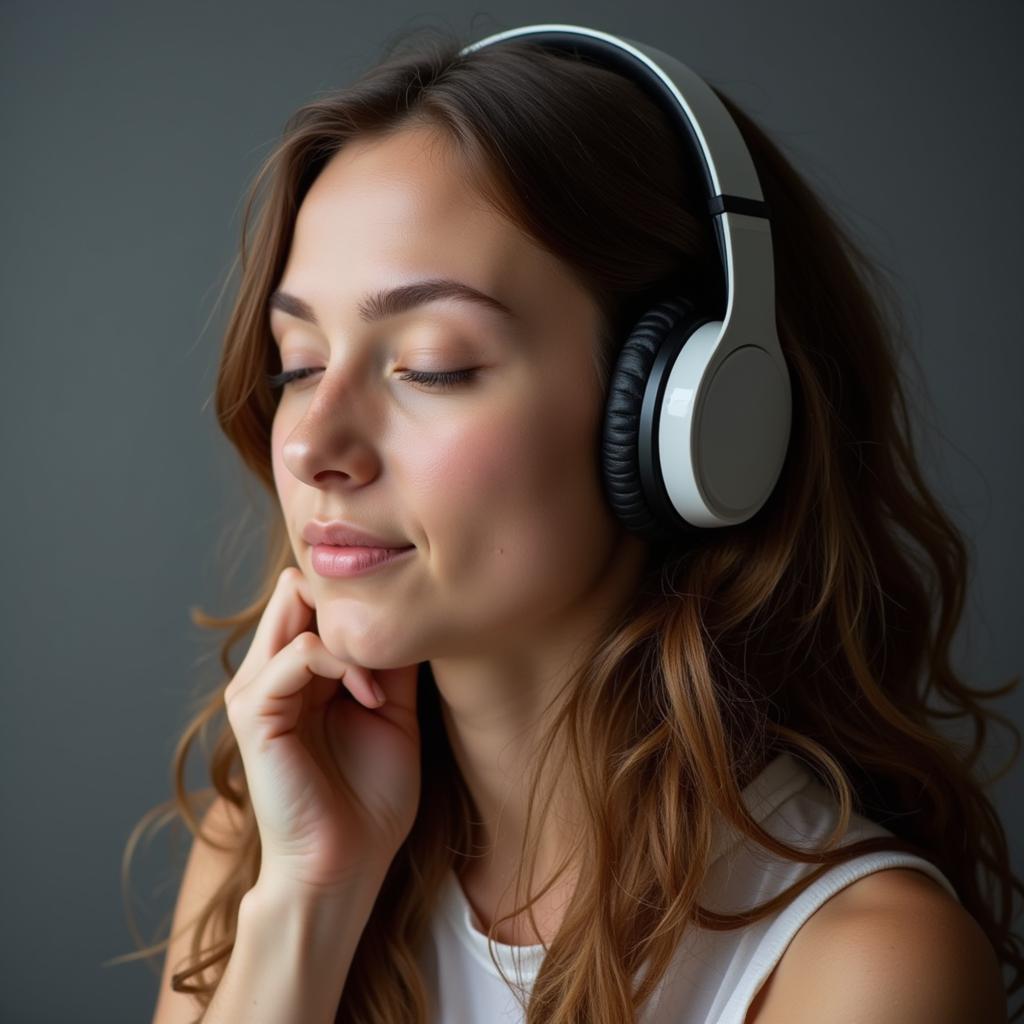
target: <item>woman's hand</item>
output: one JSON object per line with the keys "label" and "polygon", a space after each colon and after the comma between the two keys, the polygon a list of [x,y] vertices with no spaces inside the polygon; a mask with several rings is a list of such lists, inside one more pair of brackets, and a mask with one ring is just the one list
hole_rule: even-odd
{"label": "woman's hand", "polygon": [[[328,651],[313,627],[315,606],[302,571],[291,566],[282,572],[243,662],[224,692],[227,716],[238,744],[261,842],[260,883],[321,895],[343,892],[356,876],[369,874],[381,878],[413,825],[420,798],[420,738],[416,707],[417,663],[403,668],[371,670],[338,659]],[[388,699],[380,706],[371,686],[377,680]]]}

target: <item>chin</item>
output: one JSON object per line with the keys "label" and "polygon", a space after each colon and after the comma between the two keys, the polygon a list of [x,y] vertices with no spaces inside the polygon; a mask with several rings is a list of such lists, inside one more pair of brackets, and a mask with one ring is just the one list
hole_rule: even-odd
{"label": "chin", "polygon": [[[392,667],[391,651],[394,645],[390,632],[386,635],[382,635],[372,627],[362,632],[352,628],[351,621],[347,626],[335,616],[320,611],[318,634],[327,650],[336,658],[369,669]],[[395,662],[395,664],[405,664],[405,662]]]}

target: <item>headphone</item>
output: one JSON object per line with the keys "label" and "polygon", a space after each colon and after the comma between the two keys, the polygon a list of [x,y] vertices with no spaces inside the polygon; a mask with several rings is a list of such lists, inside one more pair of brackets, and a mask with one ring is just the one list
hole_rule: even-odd
{"label": "headphone", "polygon": [[734,120],[709,85],[684,63],[646,44],[586,27],[560,24],[537,24],[501,31],[461,48],[460,56],[515,38],[539,44],[554,52],[582,55],[634,81],[678,121],[699,158],[727,291],[724,318],[703,308],[692,295],[671,294],[653,304],[636,323],[619,351],[610,380],[604,413],[600,458],[605,494],[618,519],[632,532],[652,541],[670,541],[703,528],[736,525],[754,517],[773,491],[788,449],[792,410],[790,381],[775,325],[774,269],[769,216],[753,161]]}

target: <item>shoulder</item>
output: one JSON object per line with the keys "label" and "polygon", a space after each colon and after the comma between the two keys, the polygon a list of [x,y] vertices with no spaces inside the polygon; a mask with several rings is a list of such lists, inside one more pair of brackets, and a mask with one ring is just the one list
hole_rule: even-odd
{"label": "shoulder", "polygon": [[908,868],[886,868],[851,883],[825,903],[800,928],[751,1006],[744,1024],[969,1024],[1005,1024],[1007,1011],[999,960],[977,922],[951,895],[925,873]]}

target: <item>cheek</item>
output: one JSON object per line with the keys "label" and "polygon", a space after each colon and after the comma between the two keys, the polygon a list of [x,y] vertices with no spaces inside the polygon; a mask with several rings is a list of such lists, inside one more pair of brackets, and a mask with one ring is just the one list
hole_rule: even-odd
{"label": "cheek", "polygon": [[272,470],[279,501],[286,516],[289,508],[289,502],[298,482],[295,477],[287,468],[282,457],[283,447],[287,434],[283,418],[279,414],[272,423],[271,440]]}
{"label": "cheek", "polygon": [[272,423],[271,438],[272,469],[276,487],[280,490],[285,474],[285,467],[282,459],[283,431],[280,417],[275,417]]}
{"label": "cheek", "polygon": [[493,585],[497,578],[508,591],[535,588],[539,578],[561,573],[569,580],[594,559],[606,521],[602,514],[591,425],[583,411],[538,397],[531,407],[478,417],[440,444],[436,435],[408,463],[416,467],[426,534],[437,539],[436,555],[442,572],[451,579],[475,578]]}

